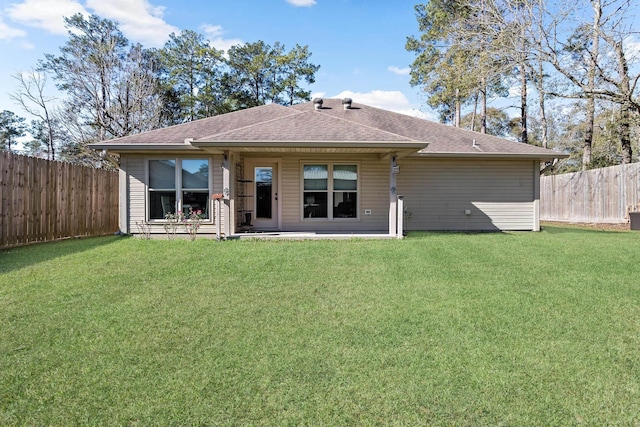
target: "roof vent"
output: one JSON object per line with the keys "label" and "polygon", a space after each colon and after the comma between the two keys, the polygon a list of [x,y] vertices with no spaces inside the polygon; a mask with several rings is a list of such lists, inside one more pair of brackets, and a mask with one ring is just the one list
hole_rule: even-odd
{"label": "roof vent", "polygon": [[479,145],[477,143],[475,137],[472,142],[472,148],[479,148]]}
{"label": "roof vent", "polygon": [[314,98],[313,100],[314,108],[315,110],[319,110],[322,108],[323,100],[322,98]]}
{"label": "roof vent", "polygon": [[346,110],[351,108],[352,100],[351,98],[345,98],[343,99],[342,100],[343,108]]}

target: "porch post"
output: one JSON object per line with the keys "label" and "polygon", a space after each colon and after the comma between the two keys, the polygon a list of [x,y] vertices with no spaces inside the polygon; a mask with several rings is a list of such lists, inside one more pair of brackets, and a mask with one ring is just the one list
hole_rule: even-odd
{"label": "porch post", "polygon": [[223,190],[222,192],[224,197],[223,200],[225,202],[219,204],[222,210],[223,231],[226,239],[231,235],[231,216],[230,201],[231,177],[229,163],[230,165],[230,153],[225,150],[223,157],[222,166],[221,164],[222,172],[223,184],[222,186]]}
{"label": "porch post", "polygon": [[398,226],[397,233],[397,237],[398,239],[402,239],[404,235],[404,202],[402,194],[397,196],[398,204],[397,206],[398,218],[397,222]]}
{"label": "porch post", "polygon": [[216,197],[215,199],[215,203],[216,219],[215,217],[216,225],[216,238],[217,240],[221,240],[221,236],[222,230],[221,232],[222,213],[221,208],[222,210],[222,204],[221,199],[220,199]]}
{"label": "porch post", "polygon": [[396,185],[396,176],[395,169],[397,165],[397,157],[394,153],[390,159],[389,203],[390,203],[389,210],[389,235],[393,236],[397,236],[397,208]]}

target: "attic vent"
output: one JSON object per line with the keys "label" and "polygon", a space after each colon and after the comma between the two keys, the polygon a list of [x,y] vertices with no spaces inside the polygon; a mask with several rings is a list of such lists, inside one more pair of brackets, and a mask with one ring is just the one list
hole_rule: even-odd
{"label": "attic vent", "polygon": [[323,100],[322,98],[315,98],[313,99],[314,109],[317,110],[318,110],[322,108]]}
{"label": "attic vent", "polygon": [[346,110],[351,108],[352,100],[351,98],[345,98],[342,100],[343,108]]}

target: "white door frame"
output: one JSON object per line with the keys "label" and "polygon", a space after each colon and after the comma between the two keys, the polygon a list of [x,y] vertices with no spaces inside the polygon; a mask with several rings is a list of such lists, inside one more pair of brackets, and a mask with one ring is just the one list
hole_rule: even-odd
{"label": "white door frame", "polygon": [[[248,172],[247,175],[253,181],[249,192],[253,197],[249,197],[253,212],[253,219],[252,224],[254,229],[272,229],[281,230],[282,226],[282,203],[281,164],[280,159],[276,158],[245,158],[245,170]],[[257,216],[257,199],[256,194],[255,167],[272,167],[273,173],[272,213],[273,220],[260,220]]]}

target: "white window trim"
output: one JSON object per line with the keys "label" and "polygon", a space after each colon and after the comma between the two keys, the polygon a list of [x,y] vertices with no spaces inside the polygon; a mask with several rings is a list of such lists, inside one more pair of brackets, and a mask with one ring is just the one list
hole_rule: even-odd
{"label": "white window trim", "polygon": [[[148,157],[144,159],[145,175],[145,218],[148,223],[155,223],[164,224],[170,222],[165,219],[150,219],[150,205],[149,196],[150,188],[149,165],[150,161],[161,160],[175,160],[176,164],[175,175],[175,189],[173,189],[176,193],[176,212],[182,212],[182,193],[186,190],[182,188],[182,160],[207,160],[209,165],[208,184],[207,194],[208,200],[208,205],[209,218],[201,220],[203,224],[215,224],[215,205],[211,195],[213,191],[213,158],[209,157],[187,156],[180,157],[168,156],[160,156],[156,157]],[[157,191],[168,191],[161,189],[153,189]]]}
{"label": "white window trim", "polygon": [[[358,222],[361,220],[360,215],[361,191],[361,167],[360,162],[354,161],[336,161],[314,160],[300,160],[300,196],[299,200],[300,206],[300,217],[303,222]],[[309,165],[327,165],[328,182],[327,185],[327,218],[306,218],[304,215],[304,166]],[[333,218],[333,199],[334,195],[333,180],[333,168],[337,165],[356,166],[357,178],[358,176],[356,192],[356,216],[353,218]]]}

